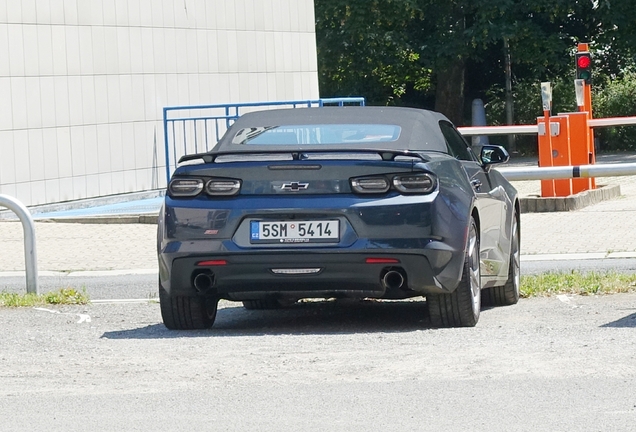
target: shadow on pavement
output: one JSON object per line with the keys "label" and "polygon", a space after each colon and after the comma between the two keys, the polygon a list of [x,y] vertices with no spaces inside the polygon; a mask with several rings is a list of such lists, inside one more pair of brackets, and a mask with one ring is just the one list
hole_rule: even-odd
{"label": "shadow on pavement", "polygon": [[369,300],[365,301],[339,301],[298,303],[290,307],[276,310],[247,310],[240,306],[220,308],[214,325],[211,329],[194,331],[168,331],[162,323],[129,330],[106,332],[101,337],[108,339],[150,339],[192,337],[233,337],[266,335],[339,334],[346,334],[380,332],[408,332],[431,328],[425,301],[409,301],[379,302]]}
{"label": "shadow on pavement", "polygon": [[633,313],[620,319],[603,325],[600,327],[611,328],[636,328],[636,313]]}

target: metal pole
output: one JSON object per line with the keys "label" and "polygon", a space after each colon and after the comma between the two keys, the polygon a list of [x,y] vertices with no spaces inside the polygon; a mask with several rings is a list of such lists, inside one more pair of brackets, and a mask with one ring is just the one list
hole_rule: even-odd
{"label": "metal pole", "polygon": [[[504,37],[504,46],[505,68],[505,103],[506,119],[507,125],[513,125],[513,104],[512,83],[511,60],[510,48],[508,38]],[[516,145],[515,136],[511,134],[512,135],[508,135],[508,149],[510,153],[516,152]]]}
{"label": "metal pole", "polygon": [[[168,117],[167,119],[168,112],[168,108],[164,107],[163,110],[163,120],[164,140],[164,144],[166,168],[166,184],[168,184],[170,179],[170,153],[169,149],[168,126]],[[174,129],[174,122],[173,127]],[[176,159],[176,153],[175,156]]]}
{"label": "metal pole", "polygon": [[610,127],[615,126],[636,125],[636,117],[614,117],[612,118],[604,118],[590,119],[588,122],[589,126],[593,128],[596,127]]}
{"label": "metal pole", "polygon": [[[486,126],[486,118],[485,109],[484,105],[483,100],[479,99],[474,99],[472,103],[472,126]],[[489,144],[489,139],[487,135],[482,135],[480,136],[472,136],[472,145],[485,145]]]}
{"label": "metal pole", "polygon": [[35,232],[34,223],[30,212],[21,202],[14,198],[7,195],[0,194],[0,206],[6,207],[14,212],[18,217],[22,223],[24,234],[24,246],[26,274],[27,293],[38,294],[38,277]]}
{"label": "metal pole", "polygon": [[636,175],[636,163],[622,163],[620,164],[603,164],[572,166],[536,167],[502,167],[497,169],[508,181],[532,180],[559,179],[578,178],[601,177],[626,176]]}
{"label": "metal pole", "polygon": [[457,128],[460,133],[465,136],[486,135],[486,136],[495,135],[520,134],[538,134],[538,125],[534,125],[525,125],[503,126],[479,126],[459,127]]}

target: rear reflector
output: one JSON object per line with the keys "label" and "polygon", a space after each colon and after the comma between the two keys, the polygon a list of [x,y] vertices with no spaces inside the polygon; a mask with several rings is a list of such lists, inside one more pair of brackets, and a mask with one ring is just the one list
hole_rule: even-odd
{"label": "rear reflector", "polygon": [[220,266],[227,265],[227,261],[225,260],[210,260],[206,261],[202,261],[197,263],[197,266]]}
{"label": "rear reflector", "polygon": [[323,269],[319,268],[272,268],[271,270],[274,274],[297,275],[312,274],[317,274]]}
{"label": "rear reflector", "polygon": [[371,264],[392,264],[401,262],[397,259],[391,258],[366,258],[366,263]]}

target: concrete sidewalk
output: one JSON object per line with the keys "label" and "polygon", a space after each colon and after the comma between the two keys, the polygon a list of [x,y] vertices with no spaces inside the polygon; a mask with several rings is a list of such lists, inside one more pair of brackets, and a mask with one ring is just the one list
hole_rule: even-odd
{"label": "concrete sidewalk", "polygon": [[[599,185],[620,185],[621,197],[593,205],[577,211],[552,213],[527,213],[521,215],[522,245],[522,260],[542,259],[605,258],[603,257],[636,258],[636,176],[596,179]],[[36,222],[38,270],[44,275],[48,272],[113,271],[120,272],[149,272],[157,270],[156,246],[156,225],[139,223],[109,224],[92,224],[49,222]],[[24,270],[24,259],[22,225],[16,221],[0,221],[0,276],[21,274]],[[522,196],[540,195],[540,181],[535,181],[513,182]],[[599,163],[633,162],[636,154],[599,157]],[[537,163],[531,159],[513,162],[513,165]]]}
{"label": "concrete sidewalk", "polygon": [[[552,254],[594,254],[590,257],[636,258],[636,176],[630,176],[600,178],[596,180],[597,186],[616,185],[620,187],[620,197],[599,203],[571,212],[527,213],[521,215],[522,243],[522,255]],[[540,196],[541,188],[540,181],[521,181],[513,183],[522,197]],[[624,163],[636,163],[636,154],[632,153],[601,155],[597,158],[597,164]],[[525,163],[536,165],[536,160]],[[522,164],[513,161],[512,166]]]}

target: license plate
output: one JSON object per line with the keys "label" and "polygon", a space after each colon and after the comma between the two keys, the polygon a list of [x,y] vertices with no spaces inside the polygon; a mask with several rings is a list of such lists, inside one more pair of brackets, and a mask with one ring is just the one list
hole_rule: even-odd
{"label": "license plate", "polygon": [[313,221],[251,221],[251,237],[250,239],[252,243],[302,243],[325,242],[333,242],[339,240],[339,220],[315,220]]}

